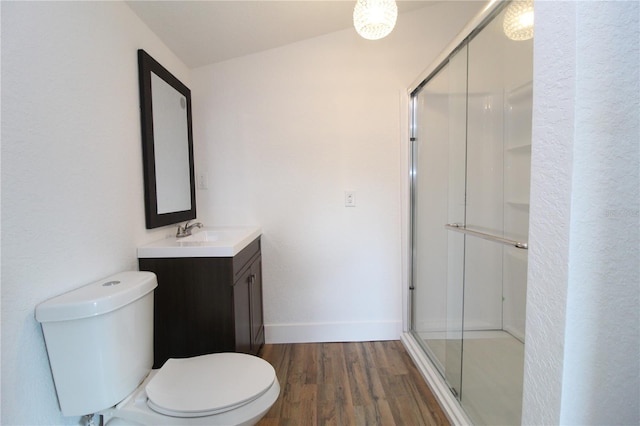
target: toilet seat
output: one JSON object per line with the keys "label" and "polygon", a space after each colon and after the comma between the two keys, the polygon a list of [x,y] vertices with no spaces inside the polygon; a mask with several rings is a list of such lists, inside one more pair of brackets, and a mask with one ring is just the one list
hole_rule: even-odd
{"label": "toilet seat", "polygon": [[257,357],[239,353],[219,353],[182,359],[169,359],[147,384],[145,390],[148,399],[147,404],[153,411],[173,417],[200,417],[212,415],[235,409],[260,397],[271,387],[276,379],[275,371],[269,363]]}

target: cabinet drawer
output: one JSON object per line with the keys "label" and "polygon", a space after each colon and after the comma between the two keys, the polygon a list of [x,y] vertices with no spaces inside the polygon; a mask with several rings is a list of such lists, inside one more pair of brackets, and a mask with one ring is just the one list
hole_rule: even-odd
{"label": "cabinet drawer", "polygon": [[234,273],[233,281],[235,282],[240,276],[247,267],[250,267],[250,262],[253,257],[261,251],[261,240],[259,236],[258,238],[251,243],[239,253],[232,258],[233,264],[233,275]]}

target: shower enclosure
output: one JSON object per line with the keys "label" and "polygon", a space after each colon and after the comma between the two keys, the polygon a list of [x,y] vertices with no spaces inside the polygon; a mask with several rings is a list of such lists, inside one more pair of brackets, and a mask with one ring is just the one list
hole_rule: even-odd
{"label": "shower enclosure", "polygon": [[533,40],[515,41],[508,38],[503,29],[503,20],[508,3],[502,3],[486,14],[484,20],[411,92],[411,222],[410,333],[473,424],[502,425],[520,424],[524,351],[531,136]]}

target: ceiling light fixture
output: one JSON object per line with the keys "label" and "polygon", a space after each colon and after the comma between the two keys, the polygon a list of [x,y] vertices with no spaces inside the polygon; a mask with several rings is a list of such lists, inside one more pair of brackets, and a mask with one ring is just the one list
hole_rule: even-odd
{"label": "ceiling light fixture", "polygon": [[357,0],[354,10],[353,17],[354,26],[359,35],[368,40],[375,40],[380,39],[388,35],[394,28],[397,18],[397,6],[395,0]]}
{"label": "ceiling light fixture", "polygon": [[531,39],[534,33],[534,11],[533,0],[527,0],[523,1],[513,1],[506,10],[503,23],[504,32],[509,39],[517,41],[521,41]]}

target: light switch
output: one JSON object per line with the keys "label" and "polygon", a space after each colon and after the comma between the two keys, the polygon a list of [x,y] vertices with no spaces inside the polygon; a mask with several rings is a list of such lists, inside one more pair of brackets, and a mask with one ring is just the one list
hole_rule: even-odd
{"label": "light switch", "polygon": [[197,174],[196,178],[197,182],[197,188],[201,190],[207,190],[208,188],[208,173],[206,172],[202,172]]}
{"label": "light switch", "polygon": [[355,207],[356,205],[356,196],[355,191],[345,191],[345,207]]}

